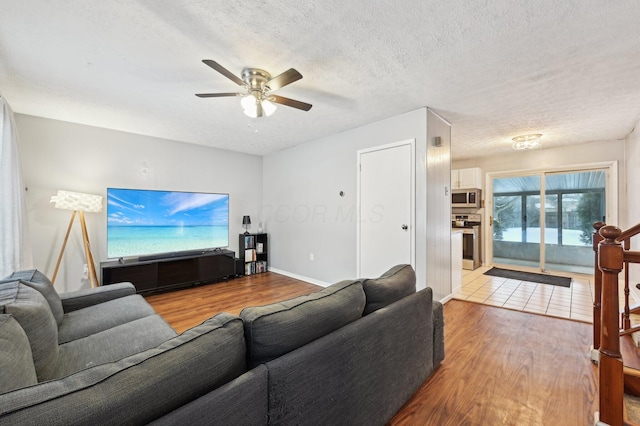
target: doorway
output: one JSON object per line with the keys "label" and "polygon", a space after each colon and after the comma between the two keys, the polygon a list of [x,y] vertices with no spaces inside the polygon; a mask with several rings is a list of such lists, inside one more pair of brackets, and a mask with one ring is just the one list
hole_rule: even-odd
{"label": "doorway", "polygon": [[594,259],[592,244],[593,222],[606,221],[609,190],[608,178],[610,174],[608,168],[595,168],[584,170],[547,171],[530,174],[500,176],[491,178],[491,200],[490,225],[492,263],[498,266],[522,268],[527,270],[558,271],[589,274],[593,273]]}
{"label": "doorway", "polygon": [[357,276],[362,277],[378,277],[392,266],[399,264],[410,264],[415,267],[415,220],[414,216],[415,206],[415,144],[414,139],[364,150],[358,152],[358,211],[357,252]]}

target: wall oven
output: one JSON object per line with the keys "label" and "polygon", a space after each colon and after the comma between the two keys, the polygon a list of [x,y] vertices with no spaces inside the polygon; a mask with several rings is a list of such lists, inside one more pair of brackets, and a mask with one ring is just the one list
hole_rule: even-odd
{"label": "wall oven", "polygon": [[452,208],[481,208],[481,189],[457,189],[452,191],[451,196],[451,200]]}

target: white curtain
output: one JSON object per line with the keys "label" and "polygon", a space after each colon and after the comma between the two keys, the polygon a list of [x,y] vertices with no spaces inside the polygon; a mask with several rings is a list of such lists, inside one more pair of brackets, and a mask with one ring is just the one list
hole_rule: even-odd
{"label": "white curtain", "polygon": [[27,223],[26,198],[26,189],[23,180],[19,155],[18,139],[13,112],[4,98],[0,95],[0,229],[0,280],[12,272],[32,268],[32,256]]}

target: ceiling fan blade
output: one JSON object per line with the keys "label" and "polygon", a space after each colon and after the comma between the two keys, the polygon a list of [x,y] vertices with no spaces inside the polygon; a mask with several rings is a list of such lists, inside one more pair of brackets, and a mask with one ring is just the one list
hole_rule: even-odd
{"label": "ceiling fan blade", "polygon": [[225,97],[240,96],[243,94],[237,93],[207,93],[203,94],[195,94],[195,96],[197,96],[201,98],[218,97]]}
{"label": "ceiling fan blade", "polygon": [[285,86],[294,82],[301,79],[302,75],[295,69],[291,68],[277,76],[272,78],[264,84],[270,89],[268,90],[274,91]]}
{"label": "ceiling fan blade", "polygon": [[238,77],[216,62],[212,60],[205,59],[202,62],[209,66],[232,81],[241,86],[246,86],[246,83]]}
{"label": "ceiling fan blade", "polygon": [[276,103],[295,108],[306,111],[309,111],[312,107],[312,105],[307,103],[280,96],[276,95],[269,95],[268,100]]}

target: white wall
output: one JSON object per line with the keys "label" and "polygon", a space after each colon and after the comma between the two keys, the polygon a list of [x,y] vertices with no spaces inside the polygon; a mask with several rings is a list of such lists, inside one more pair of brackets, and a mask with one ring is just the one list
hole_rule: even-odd
{"label": "white wall", "polygon": [[[426,247],[427,275],[426,281],[433,290],[435,300],[440,300],[452,293],[451,276],[451,214],[450,201],[451,179],[451,125],[429,109],[427,123],[427,198],[426,231],[421,235],[425,240]],[[435,146],[435,137],[441,138],[442,147]]]}
{"label": "white wall", "polygon": [[[270,236],[270,251],[271,267],[277,271],[300,277],[322,285],[348,278],[355,278],[357,271],[357,199],[357,154],[359,150],[415,138],[416,175],[415,222],[416,243],[415,247],[417,284],[418,289],[428,286],[434,288],[434,299],[440,299],[450,294],[450,222],[449,195],[444,190],[450,186],[450,127],[445,121],[425,108],[417,110],[266,156],[263,161],[264,178],[263,189],[264,208],[262,216]],[[443,147],[438,148],[428,142],[435,136],[442,136]],[[312,253],[315,260],[309,260]]]}
{"label": "white wall", "polygon": [[[427,110],[423,108],[405,114],[284,150],[264,157],[263,162],[263,193],[264,205],[263,218],[270,236],[270,251],[271,267],[289,274],[309,278],[318,283],[331,283],[356,276],[356,183],[357,150],[415,138],[416,146],[416,270],[418,277],[418,286],[425,287],[426,253],[426,150]],[[339,195],[340,191],[344,191],[344,198]],[[315,260],[309,260],[312,252]]]}
{"label": "white wall", "polygon": [[[620,228],[627,229],[634,225],[640,223],[640,131],[637,124],[635,128],[625,141],[626,183],[627,215],[626,220]],[[635,283],[640,282],[640,265],[635,264],[630,267],[630,282]],[[631,240],[633,250],[640,250],[640,245],[639,236]],[[636,297],[640,300],[640,291],[633,284],[630,287]]]}
{"label": "white wall", "polygon": [[[230,193],[230,249],[237,252],[239,233],[244,232],[241,225],[242,215],[248,215],[257,218],[262,204],[262,157],[237,153],[196,145],[31,116],[16,114],[25,183],[27,187],[27,206],[35,267],[51,276],[72,212],[55,209],[48,201],[59,189],[105,195],[107,187]],[[59,292],[76,290],[80,287],[84,257],[80,227],[75,222],[55,286]],[[93,253],[99,275],[99,262],[106,260],[106,205],[102,213],[85,215]]]}

